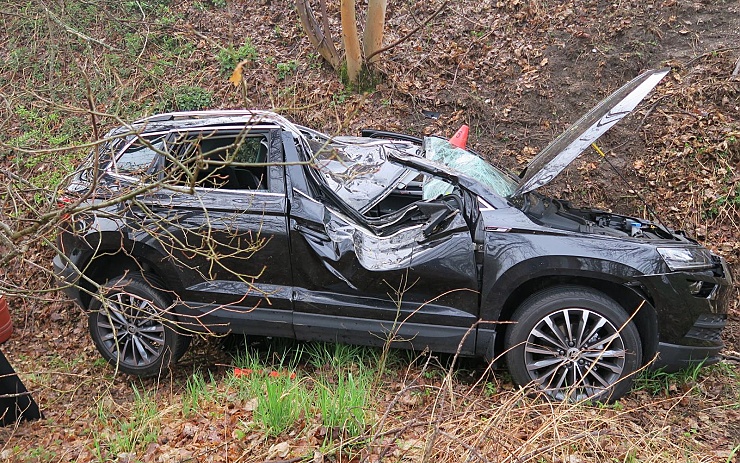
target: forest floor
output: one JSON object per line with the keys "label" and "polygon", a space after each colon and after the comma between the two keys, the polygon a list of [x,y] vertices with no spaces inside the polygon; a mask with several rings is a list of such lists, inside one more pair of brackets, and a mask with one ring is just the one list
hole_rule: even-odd
{"label": "forest floor", "polygon": [[[29,250],[0,272],[1,289],[9,295],[16,332],[2,349],[39,402],[46,419],[0,429],[0,462],[330,461],[663,462],[731,462],[740,454],[740,305],[737,293],[740,274],[740,5],[737,1],[463,0],[449,3],[441,13],[411,37],[382,55],[375,80],[358,91],[349,90],[308,44],[291,3],[286,0],[57,0],[0,2],[0,170],[25,176],[38,191],[53,190],[87,150],[73,148],[95,140],[87,109],[94,107],[103,130],[158,111],[204,108],[255,108],[276,110],[299,123],[330,134],[356,134],[365,126],[406,133],[452,135],[462,123],[471,126],[469,146],[499,165],[518,172],[544,146],[600,100],[645,69],[671,66],[671,72],[638,109],[599,141],[606,157],[587,151],[546,190],[553,195],[631,215],[650,215],[694,237],[734,264],[735,295],[725,335],[725,360],[718,365],[677,374],[645,374],[636,380],[633,392],[615,404],[553,404],[515,389],[504,372],[490,373],[483,362],[404,353],[263,340],[245,343],[198,339],[171,376],[143,381],[122,375],[100,361],[88,336],[86,316],[52,288],[51,249],[40,240],[21,243]],[[442,2],[388,2],[386,44],[401,38],[434,13]],[[282,411],[267,413],[258,396],[277,389]],[[241,88],[227,81],[237,62],[248,59]],[[358,402],[343,407],[321,392],[335,388]],[[338,25],[338,2],[328,2],[331,25]],[[345,412],[333,424],[326,421],[332,406]],[[255,373],[247,378],[236,374],[235,366]],[[49,208],[40,195],[35,206]],[[3,201],[3,215],[13,213]],[[283,416],[288,424],[270,421]]]}

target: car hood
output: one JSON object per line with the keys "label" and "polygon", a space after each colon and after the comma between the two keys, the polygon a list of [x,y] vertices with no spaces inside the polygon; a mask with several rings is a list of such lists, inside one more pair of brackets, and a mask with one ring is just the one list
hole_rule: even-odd
{"label": "car hood", "polygon": [[671,69],[651,70],[643,73],[620,88],[598,104],[541,151],[527,166],[521,179],[518,188],[512,196],[518,196],[536,189],[550,182],[589,146],[614,125],[633,110]]}

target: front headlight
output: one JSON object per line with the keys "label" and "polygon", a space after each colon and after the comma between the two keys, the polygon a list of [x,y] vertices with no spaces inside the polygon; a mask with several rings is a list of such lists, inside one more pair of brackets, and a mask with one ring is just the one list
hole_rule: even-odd
{"label": "front headlight", "polygon": [[710,251],[704,248],[693,247],[689,248],[683,248],[666,247],[662,248],[656,248],[671,271],[688,270],[694,270],[710,268],[715,265]]}

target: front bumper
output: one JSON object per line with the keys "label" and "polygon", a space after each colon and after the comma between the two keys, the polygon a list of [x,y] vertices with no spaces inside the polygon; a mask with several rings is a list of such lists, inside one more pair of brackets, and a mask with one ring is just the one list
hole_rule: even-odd
{"label": "front bumper", "polygon": [[687,346],[665,343],[660,342],[658,346],[658,355],[656,359],[649,367],[653,370],[661,370],[669,373],[683,369],[687,369],[699,365],[705,366],[717,363],[722,359],[720,352],[723,346],[707,347]]}
{"label": "front bumper", "polygon": [[701,364],[707,365],[718,362],[721,358],[720,353],[724,346],[721,335],[727,321],[727,315],[732,295],[732,288],[730,271],[723,259],[720,265],[713,269],[691,272],[674,272],[640,277],[641,286],[654,302],[658,323],[657,358],[651,368],[673,371]]}

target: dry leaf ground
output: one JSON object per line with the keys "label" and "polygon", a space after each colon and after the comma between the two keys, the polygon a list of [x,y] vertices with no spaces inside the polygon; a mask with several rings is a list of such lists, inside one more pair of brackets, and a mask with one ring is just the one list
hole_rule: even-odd
{"label": "dry leaf ground", "polygon": [[[661,220],[683,229],[735,263],[735,282],[740,278],[740,77],[731,75],[740,57],[740,7],[736,1],[576,1],[458,0],[414,36],[383,56],[377,80],[360,93],[347,90],[310,48],[289,1],[223,0],[73,1],[0,3],[0,160],[4,168],[52,186],[58,171],[71,168],[79,155],[25,151],[87,142],[94,137],[86,109],[89,95],[96,110],[128,120],[156,111],[200,106],[273,108],[301,123],[329,133],[355,133],[364,126],[411,133],[452,135],[461,123],[471,125],[470,145],[496,162],[517,170],[590,106],[644,69],[669,66],[674,70],[639,109],[599,143],[608,156],[586,153],[549,189],[580,203],[589,203],[632,214],[647,215],[652,208]],[[0,430],[0,461],[265,461],[432,461],[655,462],[736,460],[740,438],[740,387],[736,368],[740,355],[740,311],[736,296],[726,337],[728,361],[693,375],[646,382],[616,406],[555,404],[514,391],[505,374],[489,375],[478,361],[449,370],[419,361],[397,362],[380,377],[368,414],[372,425],[354,442],[320,427],[316,416],[302,415],[293,430],[271,438],[254,426],[255,400],[230,390],[233,361],[212,342],[198,342],[173,376],[142,382],[119,375],[97,360],[81,312],[55,293],[38,293],[51,287],[49,250],[35,243],[24,256],[25,262],[1,270],[5,290],[32,289],[35,296],[11,297],[16,335],[3,349],[40,402],[47,419]],[[389,2],[386,41],[401,38],[438,8],[438,2]],[[193,371],[211,372],[198,412],[186,413],[187,385]],[[241,88],[227,80],[235,65],[244,59]],[[129,452],[112,452],[114,445],[126,437],[134,441]],[[317,371],[303,363],[297,380],[307,382]],[[97,118],[102,130],[119,123],[114,116]],[[333,26],[337,26],[337,2],[328,2]],[[439,112],[439,119],[426,119],[422,111]]]}

